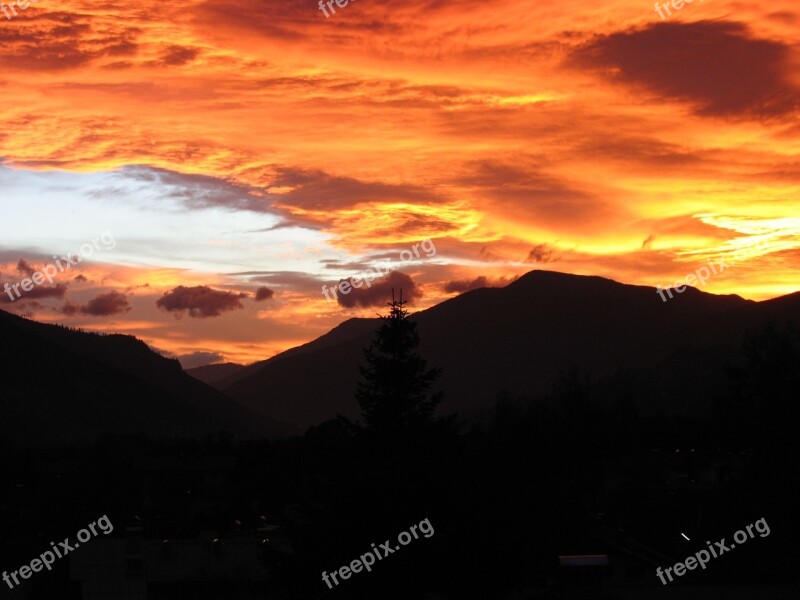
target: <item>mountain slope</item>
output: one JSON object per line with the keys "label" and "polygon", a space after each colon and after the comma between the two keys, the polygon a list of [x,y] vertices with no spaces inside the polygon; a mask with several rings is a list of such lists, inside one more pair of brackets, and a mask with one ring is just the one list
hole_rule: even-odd
{"label": "mountain slope", "polygon": [[318,351],[322,349],[335,347],[348,342],[370,336],[376,327],[377,319],[352,318],[340,324],[327,333],[308,343],[290,349],[268,359],[254,363],[238,371],[215,384],[216,389],[224,390],[239,381],[247,379],[260,371],[264,366],[273,364],[278,361],[293,357]]}
{"label": "mountain slope", "polygon": [[[647,409],[668,409],[670,405],[693,411],[719,383],[720,366],[737,352],[745,332],[757,330],[767,320],[796,320],[800,314],[800,293],[760,304],[734,296],[715,296],[690,288],[665,303],[651,287],[625,285],[607,279],[534,270],[504,288],[487,288],[471,291],[414,315],[422,341],[420,351],[430,365],[444,368],[439,384],[445,395],[442,411],[468,413],[492,402],[501,389],[516,394],[536,394],[549,391],[555,378],[573,367],[594,378],[608,378],[622,371],[637,372],[642,385],[630,384],[637,394],[660,392]],[[260,414],[306,426],[342,414],[353,417],[359,413],[353,396],[364,349],[369,344],[379,320],[358,319],[342,325],[348,333],[331,342],[334,331],[310,343],[251,366],[222,388],[228,395]],[[695,363],[708,366],[705,379]]]}
{"label": "mountain slope", "polygon": [[218,384],[223,381],[231,378],[247,367],[234,363],[220,363],[185,369],[186,373],[198,380],[219,390]]}
{"label": "mountain slope", "polygon": [[160,436],[195,436],[225,430],[242,437],[278,436],[287,430],[286,426],[255,415],[217,391],[184,373],[177,361],[166,359],[153,352],[141,341],[129,336],[92,334],[34,322],[0,311],[0,335],[5,342],[0,349],[0,361],[3,385],[0,431],[6,443],[32,445],[77,441],[91,441],[99,433],[147,433]]}

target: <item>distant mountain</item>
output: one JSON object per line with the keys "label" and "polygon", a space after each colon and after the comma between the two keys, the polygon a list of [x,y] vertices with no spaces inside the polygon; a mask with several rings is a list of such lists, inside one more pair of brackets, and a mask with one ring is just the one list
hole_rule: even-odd
{"label": "distant mountain", "polygon": [[267,365],[273,366],[278,362],[297,357],[305,354],[338,347],[354,340],[363,339],[370,339],[379,322],[379,319],[352,318],[342,323],[327,333],[313,341],[288,350],[268,359],[254,363],[248,366],[229,377],[221,381],[216,385],[217,389],[223,390],[233,387],[240,381],[249,380],[258,373]]}
{"label": "distant mountain", "polygon": [[[652,287],[625,285],[603,278],[534,270],[504,288],[484,288],[468,292],[415,315],[421,340],[420,352],[430,365],[444,368],[439,387],[446,393],[441,411],[471,414],[492,404],[501,390],[525,396],[549,392],[556,378],[573,368],[599,382],[612,394],[632,396],[644,413],[694,413],[705,410],[725,382],[722,367],[737,355],[746,332],[757,332],[767,321],[800,323],[800,293],[764,302],[749,301],[734,295],[712,295],[690,288],[664,303]],[[337,412],[354,418],[359,413],[354,394],[364,348],[370,344],[379,319],[351,319],[317,340],[245,368],[221,383],[223,391],[250,409],[271,418],[306,426],[334,417]]]}
{"label": "distant mountain", "polygon": [[246,367],[243,365],[232,363],[220,363],[185,369],[185,372],[195,378],[209,385],[218,389],[218,384],[223,381],[231,378]]}
{"label": "distant mountain", "polygon": [[129,336],[92,334],[27,320],[0,310],[0,364],[2,368],[2,383],[0,431],[3,443],[15,445],[40,445],[60,442],[91,441],[100,433],[146,433],[156,436],[196,436],[225,430],[240,437],[280,436],[292,428],[251,412],[217,391],[184,373],[177,360],[166,359],[152,351],[141,341]]}

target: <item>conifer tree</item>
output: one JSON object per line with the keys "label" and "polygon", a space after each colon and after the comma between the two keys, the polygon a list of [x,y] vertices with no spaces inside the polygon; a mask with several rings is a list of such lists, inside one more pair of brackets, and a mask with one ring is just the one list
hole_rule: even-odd
{"label": "conifer tree", "polygon": [[388,316],[381,316],[382,322],[371,345],[363,352],[368,366],[359,368],[363,380],[359,382],[356,394],[367,429],[389,435],[397,435],[416,430],[430,423],[434,412],[442,397],[442,393],[430,394],[430,388],[442,370],[437,368],[427,369],[427,362],[416,352],[420,341],[416,328],[416,323],[410,320],[401,291],[399,300],[395,299],[393,290]]}

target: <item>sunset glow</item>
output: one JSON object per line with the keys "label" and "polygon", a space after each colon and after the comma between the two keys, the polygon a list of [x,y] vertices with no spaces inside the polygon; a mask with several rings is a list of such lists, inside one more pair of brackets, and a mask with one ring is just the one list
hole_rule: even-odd
{"label": "sunset glow", "polygon": [[[521,0],[443,2],[359,0],[326,19],[315,3],[240,0],[137,3],[39,0],[10,20],[0,16],[0,208],[0,284],[16,283],[26,276],[23,260],[35,270],[111,231],[117,244],[57,276],[67,292],[0,302],[1,309],[91,330],[131,333],[167,355],[181,356],[188,365],[219,361],[254,362],[315,338],[352,316],[373,316],[382,304],[349,307],[327,301],[320,291],[388,257],[419,291],[411,309],[427,309],[479,281],[501,286],[533,268],[601,276],[632,284],[668,287],[710,260],[726,259],[737,264],[708,281],[703,291],[760,300],[800,290],[800,51],[800,14],[794,0],[693,2],[662,20],[649,2],[572,0],[532,4]],[[87,303],[113,290],[126,296],[129,306],[111,303],[105,314]],[[403,263],[399,254],[430,238],[436,254]]]}

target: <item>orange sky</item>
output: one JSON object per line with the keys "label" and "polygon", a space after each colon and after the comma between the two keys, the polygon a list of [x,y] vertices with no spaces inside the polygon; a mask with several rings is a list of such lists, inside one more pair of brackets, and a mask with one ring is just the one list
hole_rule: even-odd
{"label": "orange sky", "polygon": [[[41,267],[53,253],[74,250],[90,235],[75,231],[113,231],[118,245],[80,268],[87,281],[69,279],[66,293],[34,301],[1,304],[0,308],[86,328],[130,332],[161,350],[196,359],[256,360],[316,337],[350,316],[372,315],[380,307],[327,303],[320,286],[358,273],[378,257],[392,257],[428,238],[438,251],[399,269],[413,281],[416,308],[427,307],[474,285],[504,283],[533,268],[599,275],[634,284],[669,285],[707,263],[743,248],[757,248],[701,289],[759,299],[797,291],[800,236],[800,125],[800,12],[795,1],[746,2],[694,1],[661,20],[652,3],[627,0],[592,2],[357,0],[326,19],[313,1],[87,2],[40,0],[11,19],[0,18],[0,208],[0,282],[17,282],[21,257]],[[128,300],[107,311],[71,310],[114,290]],[[175,307],[198,298],[227,307],[204,317]],[[63,212],[56,221],[42,195],[57,189]],[[250,296],[263,285],[274,293],[258,303]],[[226,299],[215,292],[249,296]]]}

